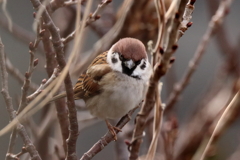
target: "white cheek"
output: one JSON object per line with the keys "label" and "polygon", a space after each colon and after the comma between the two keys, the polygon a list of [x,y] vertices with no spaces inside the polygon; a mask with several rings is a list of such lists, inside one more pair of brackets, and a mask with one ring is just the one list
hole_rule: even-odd
{"label": "white cheek", "polygon": [[122,67],[121,62],[118,57],[118,62],[116,63],[111,63],[111,66],[114,71],[117,71],[122,72]]}
{"label": "white cheek", "polygon": [[[113,70],[116,71],[122,72],[122,67],[121,62],[119,58],[119,55],[117,54],[112,54],[112,50],[111,48],[108,52],[107,59],[107,61]],[[113,57],[117,59],[117,62],[116,63],[112,63],[112,59]]]}
{"label": "white cheek", "polygon": [[148,81],[152,73],[152,69],[150,64],[149,63],[147,59],[146,61],[146,67],[143,69],[142,69],[139,67],[143,64],[143,60],[141,63],[142,64],[139,64],[133,72],[132,74],[133,76],[137,76],[142,77],[140,78],[146,82]]}

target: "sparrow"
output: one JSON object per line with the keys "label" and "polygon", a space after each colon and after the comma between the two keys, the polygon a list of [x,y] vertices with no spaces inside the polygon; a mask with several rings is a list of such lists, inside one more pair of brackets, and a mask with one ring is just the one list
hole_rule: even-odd
{"label": "sparrow", "polygon": [[[120,118],[126,114],[132,109],[138,106],[142,101],[145,97],[146,91],[147,91],[148,83],[152,70],[151,66],[149,62],[144,44],[140,41],[136,39],[132,38],[123,38],[111,46],[109,50],[97,56],[89,66],[87,69],[87,71],[81,74],[73,89],[74,91],[74,100],[83,99],[85,102],[87,107],[92,115],[105,120],[106,123],[109,130],[113,135],[115,140],[117,140],[117,138],[115,130],[122,131],[109,123],[108,119],[115,119]],[[54,97],[51,101],[55,101],[55,100],[66,96],[66,93],[64,93]]]}

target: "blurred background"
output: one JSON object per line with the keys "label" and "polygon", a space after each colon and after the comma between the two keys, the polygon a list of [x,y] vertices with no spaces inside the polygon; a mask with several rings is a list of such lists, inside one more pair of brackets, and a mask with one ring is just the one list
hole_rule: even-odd
{"label": "blurred background", "polygon": [[[218,39],[221,37],[219,36],[212,38],[189,84],[179,98],[180,99],[168,115],[177,119],[179,129],[186,127],[193,118],[207,102],[207,94],[212,93],[211,95],[218,92],[209,89],[220,81],[224,83],[226,88],[232,88],[234,76],[227,72],[225,64],[227,55],[219,45]],[[166,103],[174,84],[180,80],[188,66],[189,62],[192,58],[203,35],[208,27],[208,23],[215,8],[208,4],[212,2],[198,0],[195,4],[195,8],[192,19],[193,24],[185,33],[178,43],[178,49],[174,55],[176,59],[171,69],[162,80],[163,84],[162,101]],[[0,34],[2,41],[5,46],[5,51],[6,55],[14,66],[24,75],[27,70],[29,62],[28,43],[20,37],[18,38],[7,29],[4,19],[3,11],[1,10]],[[121,0],[113,0],[105,9],[102,16],[106,26],[103,31],[99,32],[94,29],[94,25],[86,28],[84,34],[84,43],[81,52],[86,53],[93,48],[95,42],[112,27],[118,17],[122,14],[119,9],[122,4]],[[33,40],[36,34],[33,30],[33,7],[30,1],[19,1],[7,0],[7,9],[12,20],[17,25],[27,31],[26,35]],[[240,129],[239,125],[239,118],[236,118],[228,127],[218,140],[213,150],[216,159],[222,160],[227,159],[236,151],[239,143],[240,137],[239,133]],[[103,120],[95,120],[85,123],[89,124],[80,131],[77,143],[77,153],[79,158],[85,152],[101,137],[108,131]],[[227,37],[227,42],[232,46],[237,46],[240,41],[240,26],[239,11],[240,1],[234,1],[224,22],[223,27]],[[41,50],[37,50],[35,57],[39,59],[39,63],[32,76],[32,80],[35,84],[40,85],[42,80],[49,77],[48,76],[44,67],[45,64],[44,55]],[[18,106],[22,84],[9,73],[9,88],[15,107]],[[62,9],[56,11],[52,15],[57,26],[64,29],[66,20],[74,14],[74,6],[70,6],[72,7],[71,11]],[[92,159],[117,159],[116,146],[116,142],[112,142],[102,151]],[[9,119],[2,96],[0,96],[0,130],[9,123]],[[10,133],[0,137],[0,159],[4,159],[7,151]],[[144,36],[134,34],[124,35],[120,34],[119,38],[126,36],[130,36],[141,39],[146,44],[149,39],[154,32],[152,30],[149,34],[144,40]],[[16,154],[21,150],[22,142],[19,137],[17,141]],[[78,72],[71,72],[73,84],[77,81]],[[152,13],[139,13],[143,16],[146,14],[151,15],[156,22],[156,15],[153,9]],[[147,152],[148,143],[144,143],[142,147],[142,154]],[[91,11],[95,10],[100,1],[94,1]],[[41,111],[36,114],[35,118],[38,120],[44,112]],[[65,53],[71,52],[71,44],[70,43]],[[225,98],[232,96],[230,90]],[[72,28],[67,28],[71,31],[75,25],[73,22]],[[95,23],[101,26],[100,22],[96,21]],[[68,35],[69,31],[61,35]],[[237,61],[240,60],[238,54]],[[78,105],[82,105],[80,100]],[[119,136],[124,133],[125,129],[124,130]],[[219,77],[224,78],[219,80]]]}

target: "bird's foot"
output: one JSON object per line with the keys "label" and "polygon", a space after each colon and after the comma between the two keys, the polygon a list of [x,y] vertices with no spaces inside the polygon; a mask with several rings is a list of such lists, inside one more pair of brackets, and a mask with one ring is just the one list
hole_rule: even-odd
{"label": "bird's foot", "polygon": [[117,139],[117,135],[116,131],[119,132],[123,131],[119,128],[111,125],[108,120],[105,120],[106,123],[109,130],[114,137],[114,141],[118,140]]}

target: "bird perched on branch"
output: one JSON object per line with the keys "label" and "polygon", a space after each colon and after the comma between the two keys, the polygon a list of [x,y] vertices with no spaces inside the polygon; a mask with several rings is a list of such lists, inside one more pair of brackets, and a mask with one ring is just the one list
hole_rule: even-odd
{"label": "bird perched on branch", "polygon": [[[132,109],[139,105],[140,102],[144,99],[146,92],[147,86],[152,70],[150,63],[149,63],[145,47],[142,42],[136,39],[132,38],[123,38],[117,42],[111,47],[109,51],[103,53],[96,57],[90,65],[85,73],[81,74],[74,88],[74,99],[82,99],[86,102],[86,107],[90,110],[91,114],[97,117],[104,119],[107,125],[109,130],[113,135],[115,140],[117,139],[115,130],[120,130],[109,123],[108,119],[113,119],[120,118],[126,114]],[[51,101],[55,101],[55,100],[66,96],[66,93],[64,93],[54,97]]]}

